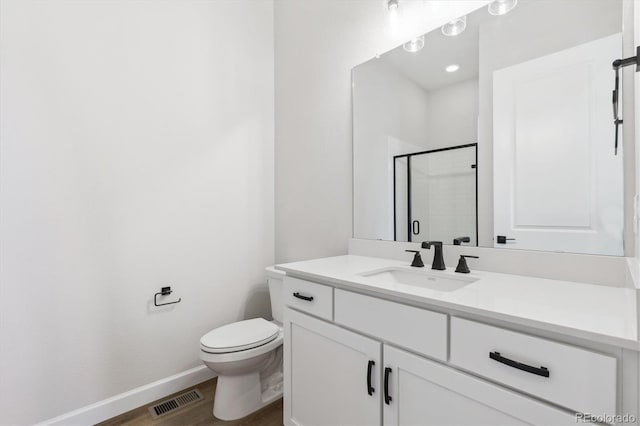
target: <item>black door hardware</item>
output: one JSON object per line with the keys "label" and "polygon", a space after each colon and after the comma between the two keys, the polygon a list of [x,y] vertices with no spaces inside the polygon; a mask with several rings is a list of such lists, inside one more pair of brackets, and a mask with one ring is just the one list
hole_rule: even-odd
{"label": "black door hardware", "polygon": [[372,374],[373,368],[375,365],[375,361],[371,360],[368,361],[367,374],[367,389],[368,395],[372,396],[375,391],[374,387],[372,385]]}
{"label": "black door hardware", "polygon": [[432,265],[432,269],[437,270],[445,270],[446,268],[443,257],[443,252],[442,250],[443,246],[442,242],[438,241],[426,241],[421,243],[421,247],[424,249],[429,249],[433,246],[435,249]]}
{"label": "black door hardware", "polygon": [[313,301],[315,297],[311,296],[305,296],[301,294],[298,292],[294,292],[293,295],[295,297],[302,300],[309,301]]}
{"label": "black door hardware", "polygon": [[418,235],[420,232],[420,223],[418,220],[414,220],[412,223],[412,231],[413,235]]}
{"label": "black door hardware", "polygon": [[385,367],[384,378],[384,398],[385,404],[389,405],[392,400],[392,398],[389,393],[389,376],[392,370],[390,367]]}
{"label": "black door hardware", "polygon": [[636,65],[636,72],[640,72],[640,45],[636,49],[636,56],[630,57],[628,58],[615,60],[612,64],[612,66],[615,72],[615,76],[614,89],[612,94],[613,112],[615,130],[614,151],[614,155],[617,155],[618,147],[619,127],[623,122],[619,115],[619,89],[620,69],[630,65]]}
{"label": "black door hardware", "polygon": [[411,264],[412,267],[424,267],[424,264],[419,251],[417,250],[405,250],[406,252],[410,252],[415,253],[413,260]]}
{"label": "black door hardware", "polygon": [[453,239],[453,244],[456,245],[461,245],[461,243],[469,243],[470,241],[470,237],[466,236],[462,236],[464,237],[458,237]]}
{"label": "black door hardware", "polygon": [[162,287],[160,292],[154,294],[154,305],[158,307],[173,304],[177,304],[177,303],[181,302],[181,298],[175,301],[166,303],[160,303],[160,305],[157,301],[157,297],[160,296],[165,296],[169,295],[174,291],[172,291],[170,286],[166,287]]}
{"label": "black door hardware", "polygon": [[469,273],[470,271],[466,261],[466,258],[473,258],[478,259],[479,257],[478,256],[466,255],[461,255],[456,269],[455,272],[460,273]]}
{"label": "black door hardware", "polygon": [[521,363],[502,356],[499,352],[489,352],[489,357],[494,360],[501,363],[514,368],[533,374],[545,377],[549,377],[550,373],[546,367],[536,367]]}
{"label": "black door hardware", "polygon": [[500,244],[507,244],[507,241],[513,241],[517,240],[514,238],[509,238],[505,236],[499,235],[495,238],[497,238],[497,243]]}
{"label": "black door hardware", "polygon": [[630,57],[628,58],[615,60],[612,64],[613,68],[616,69],[622,68],[631,65],[636,65],[636,72],[640,72],[640,46],[636,46],[636,56]]}

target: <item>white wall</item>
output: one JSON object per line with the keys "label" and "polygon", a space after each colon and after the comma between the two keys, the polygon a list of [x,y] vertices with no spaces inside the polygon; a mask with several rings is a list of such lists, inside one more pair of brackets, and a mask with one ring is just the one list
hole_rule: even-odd
{"label": "white wall", "polygon": [[452,146],[476,143],[478,136],[477,128],[478,118],[478,79],[470,79],[433,90],[428,92],[429,103],[428,112],[428,118],[429,122],[427,134],[429,149],[435,149]]}
{"label": "white wall", "polygon": [[275,32],[276,96],[275,100],[276,202],[276,260],[281,262],[347,253],[347,240],[352,234],[352,169],[350,72],[353,67],[400,44],[410,38],[433,29],[449,19],[484,5],[489,1],[401,1],[395,27],[384,1],[370,0],[275,0]]}
{"label": "white wall", "polygon": [[[204,1],[188,0],[142,1],[113,0],[67,1],[2,0],[1,4],[0,157],[1,258],[0,265],[0,424],[27,424],[49,418],[198,365],[199,336],[216,326],[245,317],[268,314],[268,297],[263,268],[273,262],[273,10],[271,1],[233,0]],[[150,307],[153,295],[162,285],[171,285],[183,303],[162,309]]]}
{"label": "white wall", "polygon": [[[639,199],[640,190],[636,184],[635,202],[635,214],[633,218],[634,223],[632,225],[635,235],[635,256],[640,262],[640,217],[637,209],[640,208]],[[634,98],[635,115],[635,119],[634,123],[638,123],[636,127],[640,128],[640,73],[634,72],[634,88],[635,94]],[[634,133],[635,139],[635,155],[636,153],[635,164],[639,166],[635,168],[635,181],[640,183],[640,129]],[[633,2],[633,9],[631,14],[634,18],[634,22],[640,22],[640,1],[637,0]],[[640,25],[634,25],[634,43],[631,45],[640,45]],[[625,106],[629,104],[625,103]],[[639,319],[640,322],[640,314]]]}
{"label": "white wall", "polygon": [[[623,138],[625,182],[625,256],[633,256],[640,259],[640,239],[638,233],[640,225],[640,218],[637,213],[637,201],[636,196],[640,190],[639,184],[640,177],[640,156],[640,129],[640,107],[640,74],[631,66],[623,68],[622,79],[625,93],[633,93],[633,96],[623,96],[622,113],[624,124]],[[636,52],[636,46],[640,45],[640,0],[623,2],[624,29],[623,34],[623,57],[635,56]],[[629,250],[631,245],[634,250]]]}

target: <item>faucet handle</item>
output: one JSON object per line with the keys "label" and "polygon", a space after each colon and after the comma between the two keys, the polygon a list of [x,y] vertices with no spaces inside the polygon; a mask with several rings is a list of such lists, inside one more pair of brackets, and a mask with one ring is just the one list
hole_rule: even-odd
{"label": "faucet handle", "polygon": [[413,260],[411,264],[412,267],[424,267],[424,264],[421,257],[420,251],[416,250],[405,250],[405,252],[410,252],[415,253],[414,256]]}
{"label": "faucet handle", "polygon": [[459,263],[458,264],[456,268],[455,272],[462,273],[470,273],[470,271],[466,261],[466,258],[473,258],[478,259],[479,257],[478,256],[466,255],[460,255]]}

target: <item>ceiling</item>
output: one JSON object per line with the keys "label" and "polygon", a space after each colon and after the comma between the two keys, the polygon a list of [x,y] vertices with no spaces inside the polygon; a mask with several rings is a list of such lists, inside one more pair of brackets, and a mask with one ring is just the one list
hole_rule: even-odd
{"label": "ceiling", "polygon": [[[487,19],[497,18],[488,14],[486,8],[482,7],[467,16],[467,25],[465,31],[460,35],[453,37],[444,36],[439,28],[425,35],[425,44],[423,49],[414,53],[407,52],[400,46],[380,56],[380,59],[428,91],[444,87],[456,83],[478,77],[478,35],[480,23]],[[458,71],[451,73],[445,71],[446,66],[457,63],[460,67]]]}

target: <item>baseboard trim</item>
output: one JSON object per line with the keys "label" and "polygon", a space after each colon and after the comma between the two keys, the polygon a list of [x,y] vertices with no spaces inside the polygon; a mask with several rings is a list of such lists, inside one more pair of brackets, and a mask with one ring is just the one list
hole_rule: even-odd
{"label": "baseboard trim", "polygon": [[80,425],[95,424],[109,419],[184,389],[213,378],[217,375],[207,367],[202,365],[131,390],[95,403],[39,423],[38,425]]}

